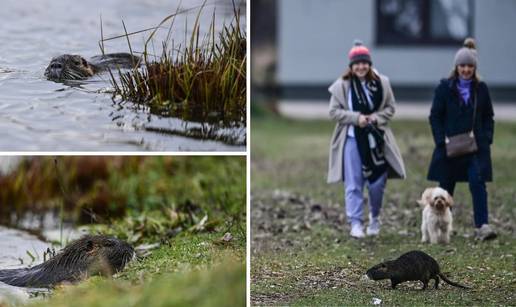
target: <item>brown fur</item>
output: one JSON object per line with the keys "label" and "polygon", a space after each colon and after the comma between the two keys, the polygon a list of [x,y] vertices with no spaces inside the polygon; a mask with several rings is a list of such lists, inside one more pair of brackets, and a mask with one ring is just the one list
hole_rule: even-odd
{"label": "brown fur", "polygon": [[22,287],[49,287],[64,282],[75,282],[92,275],[98,275],[109,276],[123,269],[128,262],[134,257],[134,250],[130,245],[125,242],[112,237],[100,235],[88,235],[71,243],[60,252],[52,258],[43,263],[30,268],[0,270],[0,281],[10,285]]}

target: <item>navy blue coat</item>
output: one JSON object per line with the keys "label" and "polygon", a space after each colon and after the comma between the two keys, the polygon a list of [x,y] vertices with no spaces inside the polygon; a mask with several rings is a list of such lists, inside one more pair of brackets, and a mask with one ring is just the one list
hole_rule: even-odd
{"label": "navy blue coat", "polygon": [[[451,136],[470,131],[472,126],[473,116],[473,102],[471,97],[467,106],[463,103],[456,88],[456,79],[443,79],[436,88],[429,118],[435,145],[428,173],[428,180],[441,182],[446,181],[468,181],[467,170],[473,156],[477,157],[482,181],[492,181],[492,171],[490,149],[493,139],[494,130],[493,109],[488,87],[484,82],[480,82],[476,85],[477,103],[477,111],[475,117],[474,132],[478,148],[476,153],[454,158],[446,157],[445,136]],[[475,86],[472,86],[472,98]]]}

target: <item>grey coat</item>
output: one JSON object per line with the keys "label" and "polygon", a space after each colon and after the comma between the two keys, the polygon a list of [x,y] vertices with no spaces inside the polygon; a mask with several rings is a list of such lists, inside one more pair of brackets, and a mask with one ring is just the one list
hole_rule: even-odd
{"label": "grey coat", "polygon": [[[350,125],[358,125],[359,112],[351,111],[348,106],[348,100],[349,81],[339,78],[328,88],[331,94],[329,115],[331,119],[337,122],[331,141],[329,155],[329,165],[327,182],[331,183],[343,181],[343,150],[347,135],[347,130]],[[392,132],[388,125],[389,120],[392,118],[395,112],[395,101],[390,83],[386,76],[380,75],[383,91],[383,99],[379,109],[375,114],[377,118],[378,127],[384,131],[386,159],[389,165],[388,172],[388,178],[406,178],[406,173],[402,157]]]}

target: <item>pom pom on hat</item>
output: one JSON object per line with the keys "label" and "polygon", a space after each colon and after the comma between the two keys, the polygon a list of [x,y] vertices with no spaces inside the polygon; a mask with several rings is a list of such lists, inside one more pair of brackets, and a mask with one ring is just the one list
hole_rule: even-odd
{"label": "pom pom on hat", "polygon": [[466,38],[463,44],[463,47],[458,50],[455,56],[454,63],[455,66],[460,65],[472,65],[477,66],[478,62],[478,55],[477,53],[475,40],[472,38]]}
{"label": "pom pom on hat", "polygon": [[350,50],[348,54],[349,62],[349,66],[361,61],[367,62],[371,65],[372,63],[370,53],[367,47],[364,46],[362,41],[357,39],[355,39],[353,43],[353,47]]}
{"label": "pom pom on hat", "polygon": [[362,46],[364,45],[362,41],[358,39],[355,39],[353,42],[353,46]]}
{"label": "pom pom on hat", "polygon": [[463,44],[463,46],[468,48],[471,49],[476,49],[476,44],[474,39],[472,38],[466,38]]}

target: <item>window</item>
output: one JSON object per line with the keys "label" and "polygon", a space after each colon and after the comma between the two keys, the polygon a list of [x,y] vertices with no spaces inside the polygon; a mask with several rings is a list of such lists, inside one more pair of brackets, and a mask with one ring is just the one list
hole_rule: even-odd
{"label": "window", "polygon": [[465,38],[472,35],[472,23],[473,9],[472,0],[377,0],[376,3],[377,22],[376,41],[378,45],[454,45],[462,43]]}

